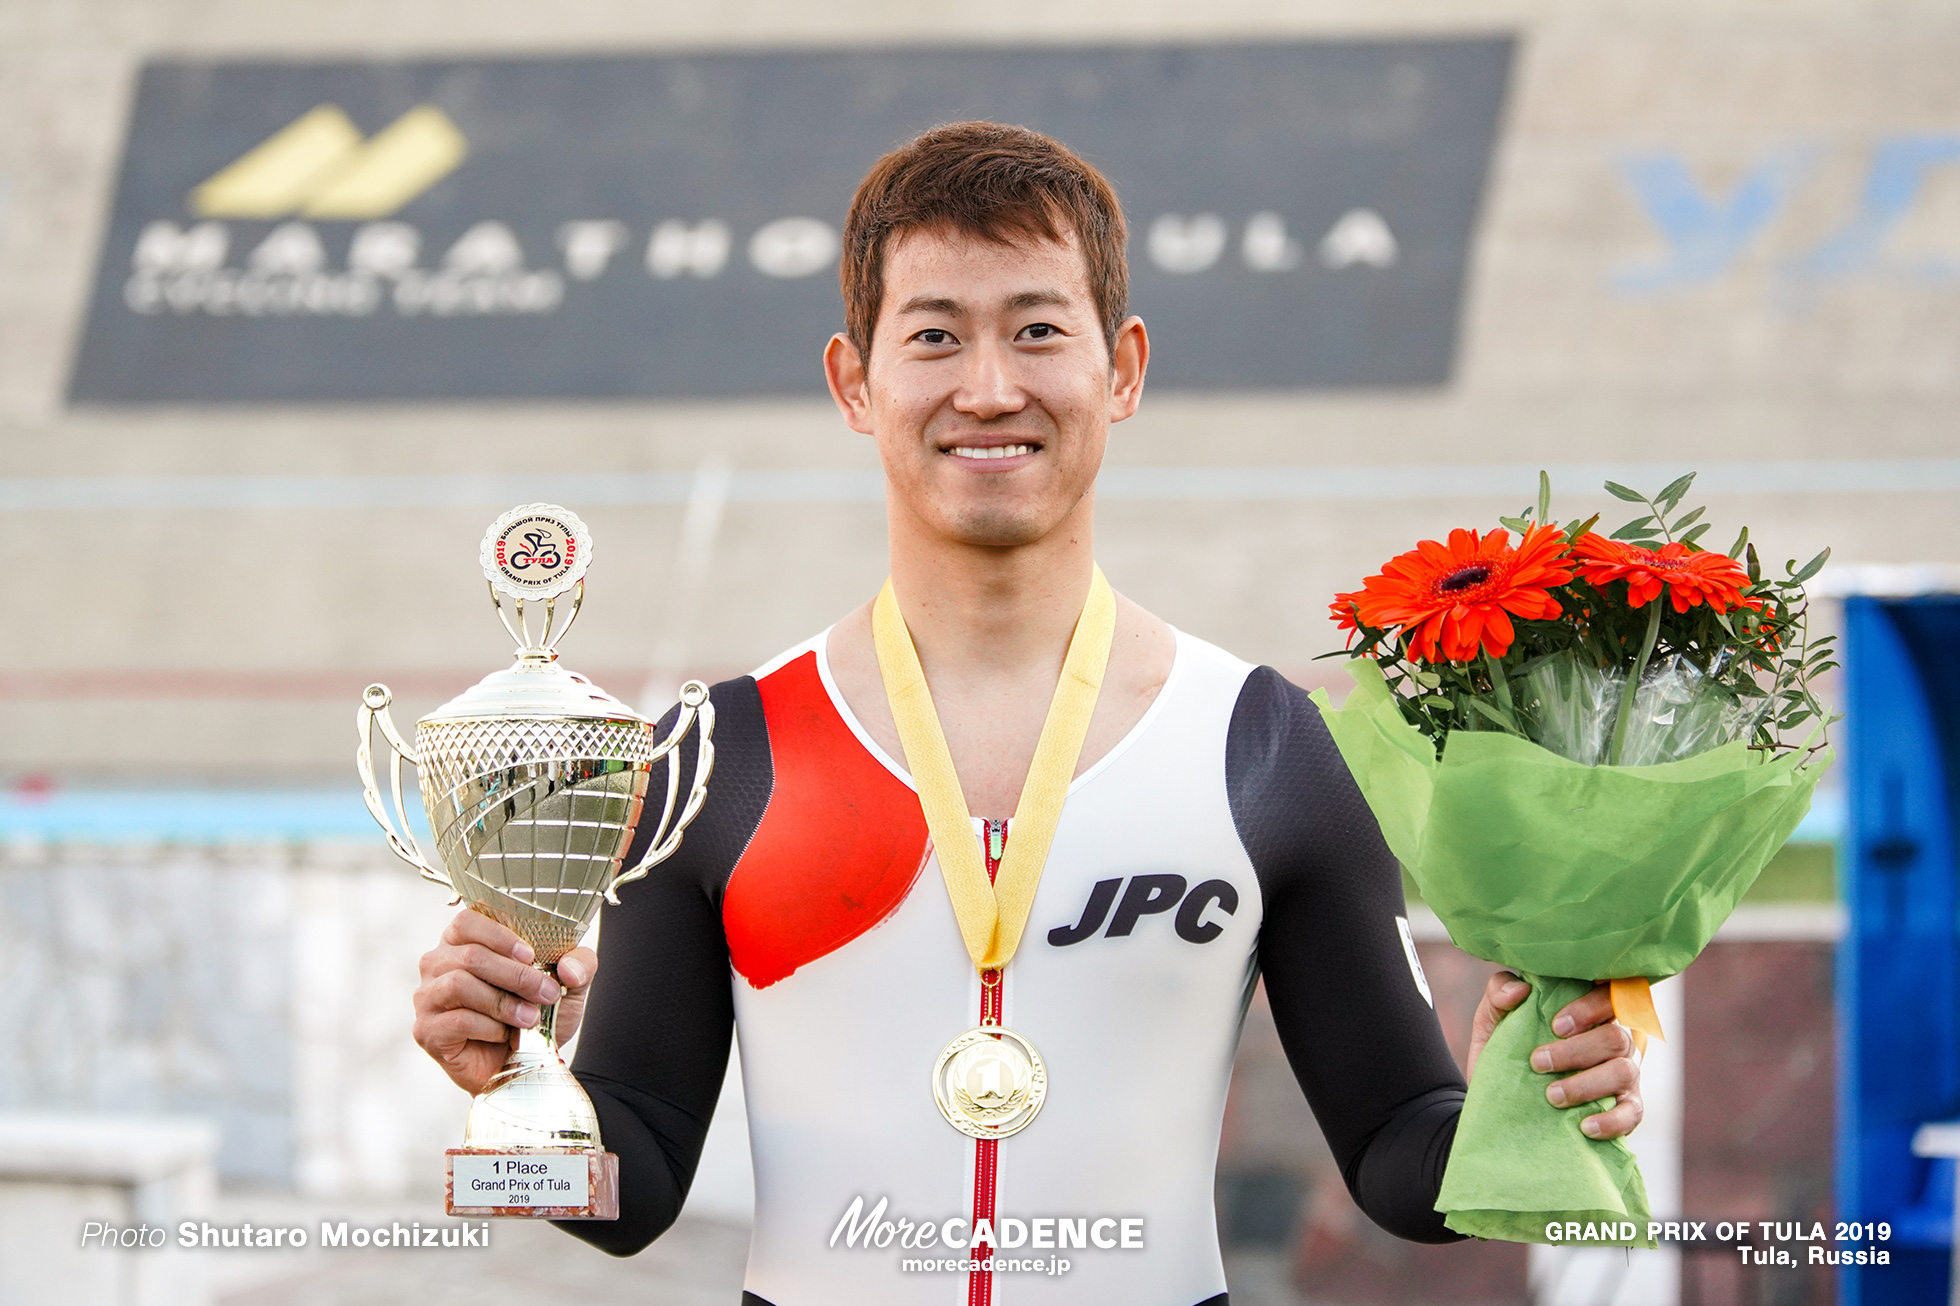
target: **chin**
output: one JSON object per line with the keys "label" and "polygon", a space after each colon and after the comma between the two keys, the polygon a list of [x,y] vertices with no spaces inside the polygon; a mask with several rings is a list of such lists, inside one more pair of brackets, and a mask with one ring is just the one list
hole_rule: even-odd
{"label": "chin", "polygon": [[1044,537],[1053,524],[1035,520],[1026,514],[997,511],[984,511],[955,517],[949,524],[949,535],[970,546],[1006,548],[1031,544]]}

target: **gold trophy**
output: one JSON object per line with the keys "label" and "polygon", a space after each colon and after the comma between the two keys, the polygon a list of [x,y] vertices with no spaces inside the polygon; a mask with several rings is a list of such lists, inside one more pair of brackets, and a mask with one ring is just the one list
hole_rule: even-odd
{"label": "gold trophy", "polygon": [[[615,890],[671,855],[702,806],[713,761],[713,706],[701,681],[684,684],[678,716],[664,739],[655,724],[557,662],[555,647],[578,613],[593,545],[580,518],[555,505],[531,504],[508,511],[490,527],[480,554],[493,605],[519,647],[513,665],[490,675],[419,721],[412,750],[389,718],[390,691],[380,683],[367,687],[359,713],[357,762],[367,805],[397,855],[470,906],[513,930],[535,950],[535,967],[549,973],[588,931],[602,900],[616,903]],[[447,1209],[450,1215],[614,1219],[618,1216],[617,1156],[604,1150],[594,1106],[557,1051],[554,1007],[543,1009],[537,1028],[521,1031],[509,1059],[471,1104],[462,1148],[449,1150]],[[403,797],[402,760],[413,765],[440,861],[425,856],[409,824]],[[665,786],[646,852],[629,871],[620,869],[641,822],[656,764],[665,759]],[[393,821],[374,775],[372,732],[377,722],[389,750]],[[697,725],[693,776],[682,801],[682,742]]]}

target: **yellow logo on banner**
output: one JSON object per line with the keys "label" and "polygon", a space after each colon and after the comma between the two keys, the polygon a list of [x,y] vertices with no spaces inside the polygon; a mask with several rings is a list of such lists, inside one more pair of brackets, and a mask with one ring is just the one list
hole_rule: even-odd
{"label": "yellow logo on banner", "polygon": [[453,171],[468,153],[468,140],[441,108],[425,104],[410,110],[371,138],[365,138],[341,107],[325,103],[309,111],[197,186],[189,196],[190,207],[199,217],[269,219],[295,214],[311,218],[360,220],[389,217]]}

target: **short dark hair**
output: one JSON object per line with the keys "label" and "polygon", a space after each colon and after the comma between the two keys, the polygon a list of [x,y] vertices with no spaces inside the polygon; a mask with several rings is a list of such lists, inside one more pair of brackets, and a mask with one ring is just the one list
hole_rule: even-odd
{"label": "short dark hair", "polygon": [[848,335],[866,360],[882,302],[884,261],[894,235],[938,226],[1005,244],[1022,237],[1061,240],[1073,230],[1086,262],[1087,279],[1108,346],[1113,351],[1117,329],[1128,313],[1127,227],[1113,187],[1100,171],[1059,141],[1024,127],[974,121],[937,126],[878,160],[856,190],[846,219],[840,274]]}

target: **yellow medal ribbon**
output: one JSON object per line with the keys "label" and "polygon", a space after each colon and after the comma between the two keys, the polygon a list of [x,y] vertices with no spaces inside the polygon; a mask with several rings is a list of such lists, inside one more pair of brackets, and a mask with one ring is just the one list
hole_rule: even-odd
{"label": "yellow medal ribbon", "polygon": [[1099,567],[1095,569],[1013,818],[1014,826],[994,882],[990,884],[965,799],[918,656],[888,578],[873,607],[873,629],[879,667],[907,765],[913,777],[963,939],[976,968],[983,972],[1004,967],[1018,948],[1105,674],[1115,626],[1115,597]]}

